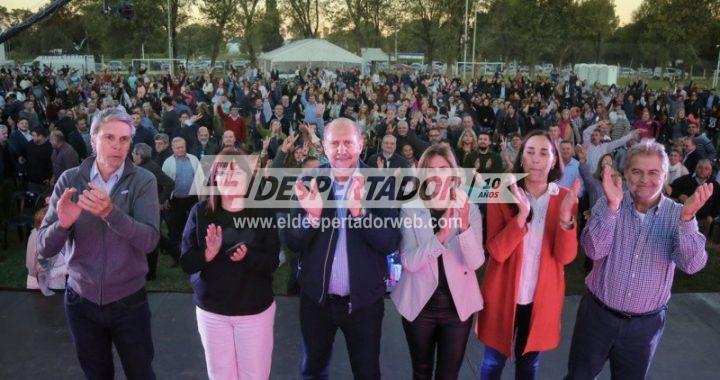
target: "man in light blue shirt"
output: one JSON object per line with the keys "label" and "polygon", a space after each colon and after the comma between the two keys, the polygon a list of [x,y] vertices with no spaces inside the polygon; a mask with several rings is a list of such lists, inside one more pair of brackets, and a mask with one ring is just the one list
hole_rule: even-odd
{"label": "man in light blue shirt", "polygon": [[175,187],[172,193],[168,215],[168,228],[169,238],[172,245],[172,253],[174,260],[174,267],[179,263],[181,237],[189,212],[192,207],[198,200],[193,184],[195,173],[199,164],[199,160],[194,156],[186,152],[186,141],[181,137],[177,137],[172,140],[171,148],[172,146],[173,156],[169,157],[163,164],[162,169],[175,183]]}
{"label": "man in light blue shirt", "polygon": [[559,181],[559,185],[568,188],[570,188],[576,179],[580,178],[581,181],[581,188],[578,194],[580,197],[584,192],[584,188],[582,185],[582,180],[580,177],[579,166],[579,161],[574,158],[573,156],[575,152],[573,143],[564,139],[560,145],[560,155],[564,165],[563,175]]}

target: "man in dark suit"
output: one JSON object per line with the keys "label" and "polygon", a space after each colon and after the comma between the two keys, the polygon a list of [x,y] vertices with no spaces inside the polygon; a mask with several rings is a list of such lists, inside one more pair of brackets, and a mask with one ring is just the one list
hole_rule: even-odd
{"label": "man in dark suit", "polygon": [[690,173],[694,173],[697,165],[699,161],[703,158],[697,150],[695,140],[687,136],[684,140],[684,144],[685,156],[683,160],[683,163]]}
{"label": "man in dark suit", "polygon": [[[156,177],[159,203],[163,208],[167,208],[170,196],[175,186],[174,181],[162,171],[161,167],[152,159],[152,155],[153,149],[148,144],[140,142],[134,145],[132,151],[132,159],[134,164],[151,172]],[[151,281],[156,279],[158,257],[160,245],[157,245],[154,250],[146,255],[149,270],[146,276],[146,280]]]}
{"label": "man in dark suit", "polygon": [[707,159],[700,159],[697,163],[695,171],[690,174],[685,175],[678,178],[671,183],[672,192],[671,196],[684,204],[692,195],[699,186],[705,183],[713,183],[713,193],[706,203],[697,211],[696,216],[700,230],[703,234],[707,235],[709,227],[715,217],[720,216],[720,185],[712,179],[712,162]]}
{"label": "man in dark suit", "polygon": [[[358,160],[364,144],[359,126],[349,119],[339,118],[327,125],[323,138],[323,145],[330,164],[323,166],[333,172],[330,199],[348,199],[335,208],[323,207],[316,181],[312,181],[310,190],[301,182],[296,183],[295,190],[301,206],[291,213],[290,218],[302,218],[306,223],[296,228],[287,229],[288,248],[299,253],[303,268],[299,270],[300,298],[300,322],[304,348],[302,370],[304,380],[326,378],[335,335],[338,328],[344,333],[354,377],[358,379],[380,379],[379,361],[381,329],[384,310],[384,280],[387,264],[387,256],[398,249],[401,235],[399,230],[388,223],[379,228],[350,228],[348,222],[353,219],[364,225],[376,226],[377,217],[385,220],[399,217],[396,209],[365,209],[362,205],[361,195],[365,180],[357,171],[357,167],[366,167]],[[338,228],[320,229],[321,220],[339,218],[342,222]]]}
{"label": "man in dark suit", "polygon": [[368,165],[380,168],[407,168],[410,166],[408,161],[396,153],[397,143],[396,137],[392,135],[385,135],[382,140],[381,147],[381,151],[371,156],[367,161]]}
{"label": "man in dark suit", "polygon": [[208,128],[204,127],[199,127],[197,131],[197,136],[189,152],[195,156],[199,159],[202,159],[203,156],[210,155],[216,155],[219,151],[219,147],[216,141],[210,138],[210,134]]}

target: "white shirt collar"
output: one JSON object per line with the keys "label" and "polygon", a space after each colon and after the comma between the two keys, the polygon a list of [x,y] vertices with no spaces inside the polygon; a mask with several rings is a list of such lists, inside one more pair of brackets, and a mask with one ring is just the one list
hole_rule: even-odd
{"label": "white shirt collar", "polygon": [[[111,174],[109,180],[106,182],[111,182],[114,178],[117,182],[122,174],[125,166],[125,162],[123,161],[121,165],[116,171]],[[97,166],[97,159],[96,159],[91,168],[90,176],[90,180],[93,181],[99,176],[102,181],[99,170]]]}

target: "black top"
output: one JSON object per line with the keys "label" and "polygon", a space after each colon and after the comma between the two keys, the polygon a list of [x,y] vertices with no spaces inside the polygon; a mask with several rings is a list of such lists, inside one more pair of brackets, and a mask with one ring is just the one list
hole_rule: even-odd
{"label": "black top", "polygon": [[[207,201],[201,201],[192,208],[183,235],[180,263],[184,271],[189,274],[194,293],[194,303],[202,309],[213,313],[230,316],[255,315],[265,310],[273,303],[272,274],[280,263],[278,257],[280,246],[274,216],[272,212],[256,209],[248,209],[238,212],[230,212],[220,209],[213,213],[208,212]],[[223,228],[223,242],[219,252],[212,261],[206,263],[204,255],[206,230],[210,222]],[[248,251],[244,259],[233,263],[226,251],[241,241],[246,242]],[[254,218],[260,223],[270,221],[271,226],[263,225],[252,230],[247,228],[235,229],[235,218],[247,220]]]}
{"label": "black top", "polygon": [[[720,216],[720,184],[712,180],[707,181],[713,184],[713,191],[710,198],[706,202],[697,212],[696,215],[697,219],[704,219],[709,216],[714,218]],[[676,199],[685,194],[688,197],[692,196],[699,185],[693,173],[679,177],[671,183],[672,192],[671,197]]]}
{"label": "black top", "polygon": [[[443,259],[442,261],[442,255],[437,258],[438,262],[438,286],[433,295],[432,298],[434,298],[439,295],[450,296],[450,292],[448,283],[444,268]],[[440,229],[438,222],[442,217],[446,210],[438,210],[430,209],[432,225],[433,225],[433,230],[436,234]]]}
{"label": "black top", "polygon": [[51,158],[53,149],[49,141],[46,141],[42,144],[37,144],[31,141],[26,147],[27,157],[27,178],[29,182],[41,184],[46,180],[50,180],[53,173],[53,170]]}
{"label": "black top", "polygon": [[162,131],[170,136],[175,136],[176,132],[180,127],[179,116],[178,112],[174,109],[169,111],[164,112],[161,121],[161,127]]}

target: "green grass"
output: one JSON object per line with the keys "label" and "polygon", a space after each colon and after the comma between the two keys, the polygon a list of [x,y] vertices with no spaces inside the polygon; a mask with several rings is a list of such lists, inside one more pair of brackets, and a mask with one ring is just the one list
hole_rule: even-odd
{"label": "green grass", "polygon": [[[673,292],[720,292],[720,244],[708,244],[707,249],[709,256],[706,267],[700,272],[692,276],[687,275],[679,271],[676,272],[673,288]],[[11,234],[11,244],[8,251],[0,251],[0,289],[24,289],[26,284],[25,251],[20,245],[15,234]],[[172,268],[170,257],[161,254],[158,265],[157,279],[148,283],[147,287],[149,291],[164,292],[191,292],[187,275],[178,267]],[[583,265],[585,257],[580,253],[575,261],[566,267],[566,274],[567,294],[581,294],[584,290],[585,269]],[[274,274],[273,288],[276,295],[285,295],[287,291],[287,285],[290,275],[290,269],[287,262],[278,268]]]}
{"label": "green grass", "polygon": [[[0,247],[0,289],[25,289],[26,285],[27,271],[25,265],[25,249],[18,241],[17,235],[14,231],[10,231],[9,235],[10,243],[8,251],[3,251]],[[178,267],[171,267],[172,261],[170,257],[166,255],[160,255],[158,262],[157,274],[156,279],[147,283],[147,289],[150,291],[161,292],[192,292],[189,282],[188,276]],[[289,265],[285,263],[275,271],[274,276],[273,286],[275,294],[280,295],[285,295],[287,285],[290,275]]]}
{"label": "green grass", "polygon": [[[666,80],[647,78],[631,78],[623,77],[618,79],[618,86],[623,87],[637,81],[637,79],[642,79],[643,83],[647,84],[648,88],[654,90],[658,90],[666,88],[666,87],[671,89],[674,88],[674,84],[672,85]],[[707,79],[697,78],[692,80],[693,87],[698,87],[711,88],[712,84],[712,78]],[[687,85],[691,82],[690,80],[681,80],[677,82],[678,87],[683,87]]]}

